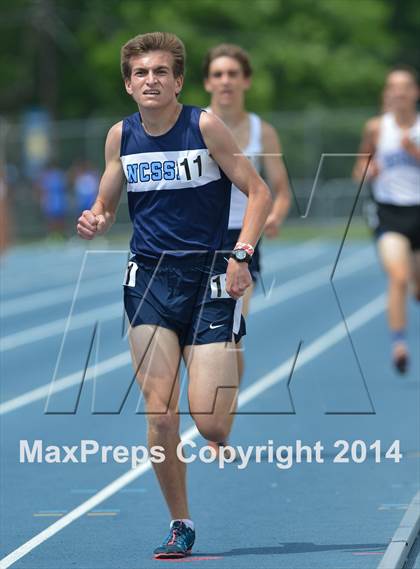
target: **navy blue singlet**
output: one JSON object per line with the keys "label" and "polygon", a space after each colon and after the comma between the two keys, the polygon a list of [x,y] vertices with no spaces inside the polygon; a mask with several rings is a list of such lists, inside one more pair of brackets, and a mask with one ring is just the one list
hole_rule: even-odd
{"label": "navy blue singlet", "polygon": [[199,120],[202,109],[184,105],[174,126],[165,135],[151,136],[144,129],[138,112],[124,119],[121,144],[121,159],[127,182],[128,202],[133,231],[130,247],[133,254],[158,259],[164,251],[168,255],[183,256],[181,252],[196,251],[212,252],[221,249],[228,225],[231,182],[210,155],[200,131]]}

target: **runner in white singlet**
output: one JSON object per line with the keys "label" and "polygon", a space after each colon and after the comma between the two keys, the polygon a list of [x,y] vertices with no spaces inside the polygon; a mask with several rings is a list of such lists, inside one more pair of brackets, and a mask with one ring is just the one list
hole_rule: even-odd
{"label": "runner in white singlet", "polygon": [[[371,222],[377,240],[380,259],[389,278],[388,318],[392,341],[392,358],[397,371],[404,373],[407,369],[409,358],[406,340],[406,298],[410,279],[413,285],[415,298],[420,302],[420,116],[415,109],[419,92],[416,72],[410,68],[402,66],[391,71],[387,77],[383,99],[387,102],[385,114],[368,121],[365,127],[360,152],[373,155],[366,176],[371,181],[375,210]],[[360,157],[355,164],[354,174],[356,179],[361,180],[366,167],[366,158]]]}
{"label": "runner in white singlet", "polygon": [[[226,250],[233,249],[238,240],[239,234],[241,230],[248,199],[233,183],[231,193],[228,229],[228,233],[224,246]],[[248,143],[242,150],[244,154],[253,164],[258,173],[262,174],[263,170],[263,157],[264,149],[262,137],[263,123],[262,119],[257,115],[253,113],[248,113],[249,128]],[[261,268],[260,261],[260,248],[258,243],[254,252],[250,270],[254,283],[257,282]],[[274,225],[272,233],[269,237],[273,237],[277,235],[282,216],[275,215],[274,220]],[[244,298],[243,314],[246,316],[248,312],[250,298],[252,294],[253,286],[250,291]],[[213,112],[211,106],[204,109],[208,112]],[[280,195],[279,200],[283,201],[283,195]],[[284,205],[282,202],[281,206],[283,209]]]}
{"label": "runner in white singlet", "polygon": [[[248,113],[245,108],[245,95],[251,84],[252,70],[248,54],[239,46],[231,44],[222,44],[208,50],[203,63],[205,89],[211,96],[210,106],[206,110],[218,116],[230,129],[238,145],[246,156],[250,159],[258,172],[263,172],[274,198],[272,210],[266,221],[264,235],[272,239],[277,236],[281,225],[289,210],[290,202],[287,174],[281,156],[282,151],[277,133],[274,127],[253,113]],[[227,239],[224,244],[225,251],[234,249],[243,225],[245,212],[248,199],[233,185],[232,189]],[[250,268],[254,284],[258,277],[260,269],[260,252],[257,244]],[[247,315],[253,287],[249,287],[243,298],[243,314]],[[240,379],[243,374],[244,366],[243,351],[238,349],[238,365]],[[243,156],[237,158],[243,161]]]}

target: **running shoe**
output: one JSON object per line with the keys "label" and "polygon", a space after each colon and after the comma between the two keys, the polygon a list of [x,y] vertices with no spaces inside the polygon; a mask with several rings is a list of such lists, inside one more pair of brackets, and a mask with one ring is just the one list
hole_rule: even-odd
{"label": "running shoe", "polygon": [[394,347],[393,356],[393,363],[395,368],[398,373],[402,374],[406,374],[409,364],[409,357],[408,352],[404,344],[398,344]]}
{"label": "running shoe", "polygon": [[181,558],[190,554],[195,540],[195,531],[191,529],[178,519],[172,525],[168,536],[161,545],[154,550],[154,556],[156,559],[173,558]]}

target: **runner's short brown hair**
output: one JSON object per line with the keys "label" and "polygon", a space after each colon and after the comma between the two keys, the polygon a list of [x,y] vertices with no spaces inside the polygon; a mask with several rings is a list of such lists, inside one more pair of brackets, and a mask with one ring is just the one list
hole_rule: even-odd
{"label": "runner's short brown hair", "polygon": [[387,75],[388,78],[392,73],[397,72],[404,72],[410,75],[416,84],[419,85],[419,75],[416,69],[410,65],[404,64],[397,64],[390,69]]}
{"label": "runner's short brown hair", "polygon": [[207,78],[209,74],[210,63],[217,58],[225,56],[226,57],[230,57],[237,60],[241,65],[244,76],[248,78],[252,75],[252,69],[249,55],[244,49],[237,45],[233,44],[224,43],[211,48],[206,54],[203,61],[203,73],[205,78]]}
{"label": "runner's short brown hair", "polygon": [[173,72],[175,77],[184,76],[186,54],[183,42],[175,34],[164,32],[153,32],[135,36],[124,44],[121,49],[121,71],[124,80],[130,78],[131,74],[131,69],[130,58],[143,55],[152,51],[165,51],[172,54],[173,58]]}

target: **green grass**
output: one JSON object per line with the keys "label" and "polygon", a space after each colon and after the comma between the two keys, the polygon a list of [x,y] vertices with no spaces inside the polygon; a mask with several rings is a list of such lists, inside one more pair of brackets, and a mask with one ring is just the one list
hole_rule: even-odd
{"label": "green grass", "polygon": [[[295,241],[300,241],[317,238],[323,239],[340,240],[343,238],[348,220],[343,218],[342,220],[335,220],[334,222],[314,223],[304,219],[298,220],[288,220],[281,229],[279,235],[279,239]],[[346,238],[346,240],[366,240],[371,238],[371,234],[364,221],[355,219],[350,225]]]}
{"label": "green grass", "polygon": [[[321,239],[339,241],[343,238],[347,223],[347,219],[343,218],[342,220],[335,220],[332,222],[315,222],[302,219],[290,219],[285,222],[280,231],[277,239],[280,241],[293,241],[298,242],[317,238]],[[101,245],[108,246],[112,248],[128,248],[129,241],[131,236],[131,226],[128,222],[127,224],[117,224],[105,238]],[[31,238],[28,236],[14,241],[13,246],[63,246],[71,242],[76,245],[84,243],[74,233],[63,240],[47,239],[45,237]],[[346,238],[347,241],[356,240],[366,240],[371,239],[371,234],[364,221],[356,218],[350,225]],[[100,241],[94,240],[89,243],[85,243],[86,247],[94,249],[98,247]]]}

